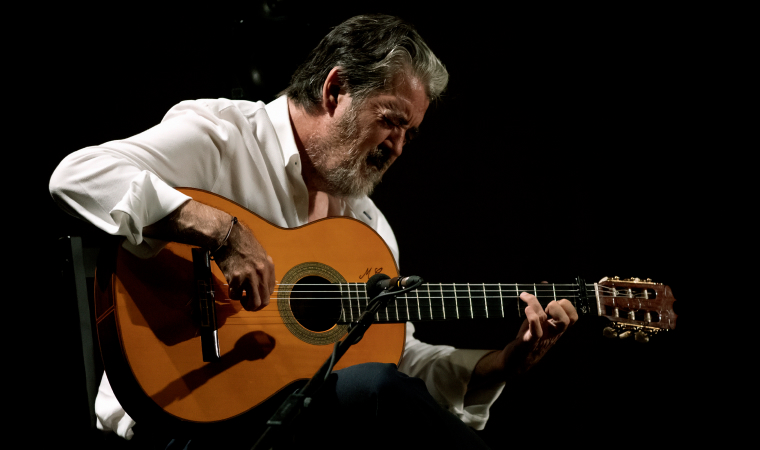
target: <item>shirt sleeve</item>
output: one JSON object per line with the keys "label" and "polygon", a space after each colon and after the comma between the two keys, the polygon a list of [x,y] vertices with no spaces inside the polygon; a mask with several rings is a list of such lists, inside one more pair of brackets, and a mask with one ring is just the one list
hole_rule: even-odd
{"label": "shirt sleeve", "polygon": [[405,350],[399,369],[402,373],[422,379],[433,397],[440,405],[460,418],[464,423],[477,430],[483,430],[488,419],[490,407],[500,395],[504,387],[504,383],[492,387],[468,390],[468,386],[472,372],[480,359],[493,350],[472,350],[458,349],[448,346],[426,344],[413,337],[414,327],[412,323],[407,323]]}
{"label": "shirt sleeve", "polygon": [[134,435],[133,429],[135,422],[125,411],[121,406],[115,396],[105,373],[103,373],[95,403],[96,421],[96,427],[101,430],[112,431],[124,439],[130,440]]}
{"label": "shirt sleeve", "polygon": [[173,187],[193,187],[210,190],[223,167],[223,155],[228,145],[242,133],[234,123],[222,119],[207,105],[200,101],[181,102],[168,112],[162,123],[133,137],[83,149],[69,155],[58,165],[51,178],[49,188],[52,196],[62,209],[71,214],[87,221],[110,234],[125,236],[137,254],[150,257],[163,246],[162,242],[142,237],[142,228],[155,222],[169,214],[190,198]]}

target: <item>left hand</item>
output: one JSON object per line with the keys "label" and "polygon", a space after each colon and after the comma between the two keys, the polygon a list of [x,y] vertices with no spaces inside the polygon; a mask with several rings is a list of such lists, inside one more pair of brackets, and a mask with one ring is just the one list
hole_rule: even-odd
{"label": "left hand", "polygon": [[515,339],[502,350],[487,354],[478,363],[473,373],[470,386],[501,382],[514,374],[524,373],[538,362],[557,341],[567,328],[577,321],[578,315],[572,303],[566,299],[551,302],[543,309],[535,295],[524,292],[519,296],[527,305],[525,311],[526,317]]}
{"label": "left hand", "polygon": [[509,367],[514,367],[517,373],[523,373],[538,362],[555,343],[566,330],[578,320],[578,315],[572,303],[566,299],[550,302],[544,310],[534,295],[524,292],[520,294],[520,299],[528,304],[525,310],[526,317],[514,341],[502,351],[505,365]]}

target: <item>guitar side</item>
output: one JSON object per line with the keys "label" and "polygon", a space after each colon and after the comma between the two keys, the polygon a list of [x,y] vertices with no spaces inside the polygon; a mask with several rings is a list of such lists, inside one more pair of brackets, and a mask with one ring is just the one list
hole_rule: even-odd
{"label": "guitar side", "polygon": [[[102,273],[96,277],[96,312],[98,332],[105,369],[117,398],[128,413],[138,422],[143,421],[176,427],[204,425],[208,428],[245,419],[250,421],[257,406],[274,401],[278,392],[290,393],[292,384],[311,377],[332,352],[332,343],[345,333],[339,327],[315,331],[307,330],[277,309],[288,309],[288,294],[275,295],[268,307],[256,312],[245,311],[238,302],[226,299],[226,281],[216,265],[212,266],[221,359],[203,363],[196,311],[191,301],[194,287],[191,246],[171,243],[154,258],[141,260],[119,246],[110,276]],[[214,194],[194,189],[179,189],[195,200],[228,212],[251,229],[274,261],[276,281],[329,269],[348,282],[366,282],[368,272],[377,270],[391,276],[398,274],[392,253],[376,232],[359,221],[346,218],[325,219],[296,229],[285,229],[274,226],[241,206]],[[377,324],[369,329],[362,341],[349,351],[335,369],[371,361],[398,363],[404,346],[404,324]]]}

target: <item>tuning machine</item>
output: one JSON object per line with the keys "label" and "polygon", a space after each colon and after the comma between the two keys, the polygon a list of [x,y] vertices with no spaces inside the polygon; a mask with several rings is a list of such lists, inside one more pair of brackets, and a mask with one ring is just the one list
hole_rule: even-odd
{"label": "tuning machine", "polygon": [[609,281],[612,282],[633,283],[637,284],[656,285],[661,285],[662,283],[653,282],[651,278],[644,279],[636,277],[622,278],[618,276],[613,276],[611,277],[603,277],[600,281],[600,283]]}
{"label": "tuning machine", "polygon": [[611,325],[604,328],[603,331],[603,336],[607,338],[613,338],[626,339],[632,336],[636,342],[645,343],[649,342],[651,337],[662,330],[650,327],[639,326],[617,323],[612,323]]}

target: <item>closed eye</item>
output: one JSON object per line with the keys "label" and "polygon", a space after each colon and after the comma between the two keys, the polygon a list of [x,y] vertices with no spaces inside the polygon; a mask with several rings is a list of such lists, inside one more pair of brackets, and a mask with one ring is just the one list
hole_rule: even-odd
{"label": "closed eye", "polygon": [[410,129],[406,130],[405,137],[405,143],[408,143],[415,139],[416,139],[419,134],[419,129],[417,128],[408,128]]}

